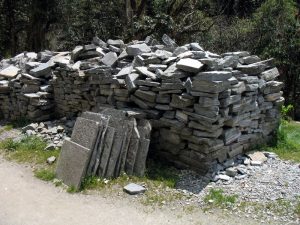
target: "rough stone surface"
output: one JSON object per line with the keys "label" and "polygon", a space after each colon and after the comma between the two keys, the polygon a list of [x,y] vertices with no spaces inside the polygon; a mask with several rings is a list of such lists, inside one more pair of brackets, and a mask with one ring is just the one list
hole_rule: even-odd
{"label": "rough stone surface", "polygon": [[81,183],[85,175],[87,166],[92,152],[91,150],[80,145],[74,142],[67,140],[66,139],[62,147],[61,153],[58,160],[56,174],[58,179],[62,179],[64,183],[77,189],[79,189],[81,185]]}

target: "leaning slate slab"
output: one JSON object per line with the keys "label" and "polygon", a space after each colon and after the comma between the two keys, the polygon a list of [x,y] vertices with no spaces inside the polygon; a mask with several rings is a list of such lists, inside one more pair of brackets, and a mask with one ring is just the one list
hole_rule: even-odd
{"label": "leaning slate slab", "polygon": [[94,147],[96,140],[98,136],[99,128],[99,122],[98,122],[91,120],[86,119],[79,117],[76,121],[71,138],[72,141],[81,145],[87,148],[92,150]]}
{"label": "leaning slate slab", "polygon": [[126,185],[123,190],[129,194],[133,195],[143,193],[147,190],[144,187],[133,183],[129,183],[131,184]]}
{"label": "leaning slate slab", "polygon": [[91,155],[91,150],[80,145],[74,142],[67,140],[65,140],[59,157],[57,166],[56,173],[57,178],[63,181],[66,185],[76,187],[74,188],[79,189],[82,181],[85,175],[87,166]]}

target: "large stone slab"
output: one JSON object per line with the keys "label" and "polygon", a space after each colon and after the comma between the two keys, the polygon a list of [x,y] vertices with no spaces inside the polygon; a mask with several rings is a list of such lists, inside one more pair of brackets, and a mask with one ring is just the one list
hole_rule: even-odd
{"label": "large stone slab", "polygon": [[231,78],[232,76],[232,72],[226,71],[207,71],[205,72],[201,72],[197,74],[197,75],[193,77],[195,80],[199,80],[214,81],[225,81]]}
{"label": "large stone slab", "polygon": [[105,135],[103,139],[103,148],[101,157],[99,162],[99,166],[97,166],[98,162],[95,163],[97,163],[95,167],[94,168],[98,170],[96,171],[99,176],[104,177],[106,173],[107,167],[109,160],[113,143],[114,139],[115,129],[111,127],[107,127],[107,129]]}
{"label": "large stone slab", "polygon": [[80,145],[74,142],[67,140],[65,140],[59,157],[57,165],[56,174],[57,178],[61,180],[69,186],[76,187],[74,188],[79,189],[86,173],[86,171],[90,158],[92,152],[91,150]]}
{"label": "large stone slab", "polygon": [[125,170],[126,174],[131,175],[133,175],[133,172],[136,159],[136,156],[139,149],[139,143],[140,135],[138,130],[136,126],[136,124],[134,124],[134,127],[132,133],[126,158]]}
{"label": "large stone slab", "polygon": [[20,70],[20,69],[12,65],[0,71],[0,77],[8,78],[12,78],[16,77]]}
{"label": "large stone slab", "polygon": [[99,130],[99,126],[100,126],[99,122],[94,122],[96,121],[86,119],[79,117],[76,121],[74,126],[73,131],[71,138],[72,141],[81,145],[87,148],[92,150],[94,147],[98,136]]}
{"label": "large stone slab", "polygon": [[176,65],[177,68],[187,72],[195,73],[199,72],[204,65],[199,61],[194,59],[186,58],[185,59],[181,59]]}
{"label": "large stone slab", "polygon": [[126,50],[128,55],[131,56],[135,56],[139,55],[143,53],[147,53],[151,52],[151,49],[147,44],[143,43],[141,44],[132,45],[128,46]]}

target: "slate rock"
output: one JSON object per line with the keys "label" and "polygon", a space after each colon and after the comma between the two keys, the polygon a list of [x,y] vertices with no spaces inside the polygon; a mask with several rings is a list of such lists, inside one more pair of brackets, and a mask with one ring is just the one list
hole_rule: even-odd
{"label": "slate rock", "polygon": [[194,59],[186,58],[185,59],[181,59],[176,65],[177,68],[187,72],[195,73],[199,72],[204,65],[199,61]]}
{"label": "slate rock", "polygon": [[127,46],[126,50],[128,55],[131,56],[135,56],[139,55],[143,53],[147,53],[151,52],[151,48],[146,44],[145,43],[141,44],[131,45]]}
{"label": "slate rock", "polygon": [[66,185],[71,186],[79,190],[81,183],[85,176],[87,167],[89,162],[92,151],[91,150],[80,145],[74,142],[67,140],[65,140],[59,157],[57,165],[56,174],[57,178],[63,181]]}
{"label": "slate rock", "polygon": [[131,195],[135,195],[138,194],[143,193],[147,190],[144,187],[133,183],[129,183],[131,184],[126,185],[123,189],[125,192]]}
{"label": "slate rock", "polygon": [[16,77],[20,70],[20,69],[12,65],[10,65],[10,66],[0,71],[0,77],[8,78],[10,79]]}

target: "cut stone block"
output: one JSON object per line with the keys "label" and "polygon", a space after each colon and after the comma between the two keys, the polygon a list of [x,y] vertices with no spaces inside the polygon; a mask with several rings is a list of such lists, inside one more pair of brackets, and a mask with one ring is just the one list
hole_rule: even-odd
{"label": "cut stone block", "polygon": [[16,77],[20,70],[20,69],[12,65],[0,71],[0,77],[8,78],[12,78]]}
{"label": "cut stone block", "polygon": [[195,73],[199,72],[204,65],[199,61],[194,59],[186,58],[184,59],[182,59],[178,62],[176,66],[177,68],[187,72]]}
{"label": "cut stone block", "polygon": [[124,191],[128,193],[129,194],[133,195],[143,193],[147,190],[142,186],[132,183],[129,184],[124,187]]}
{"label": "cut stone block", "polygon": [[151,52],[151,48],[144,43],[143,44],[139,44],[133,45],[128,46],[126,50],[128,55],[131,56],[135,56],[139,55],[143,53],[147,53]]}
{"label": "cut stone block", "polygon": [[197,74],[197,75],[193,77],[195,80],[199,80],[214,81],[225,81],[231,78],[232,78],[232,72],[226,71],[209,71],[207,72],[201,72]]}
{"label": "cut stone block", "polygon": [[59,157],[57,165],[56,174],[57,178],[63,181],[66,185],[74,187],[77,189],[79,189],[86,173],[86,171],[90,158],[92,151],[89,149],[74,142],[67,140],[65,140]]}

